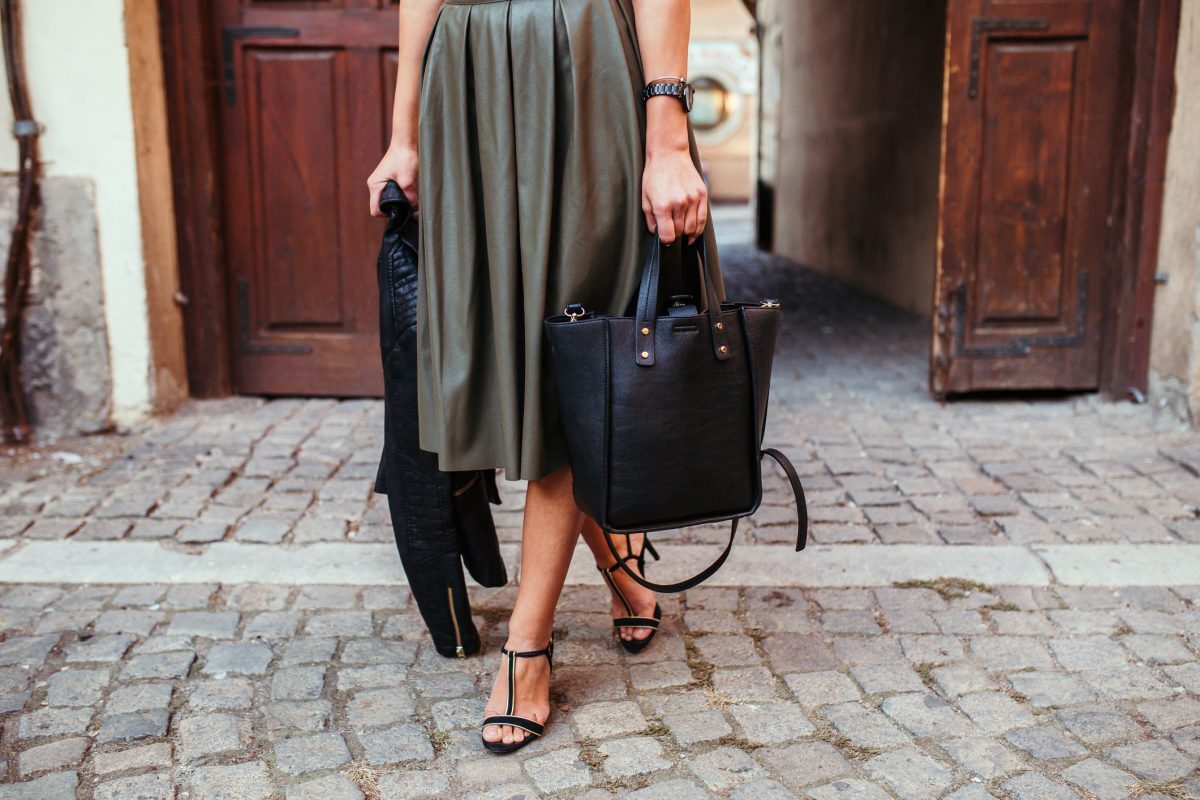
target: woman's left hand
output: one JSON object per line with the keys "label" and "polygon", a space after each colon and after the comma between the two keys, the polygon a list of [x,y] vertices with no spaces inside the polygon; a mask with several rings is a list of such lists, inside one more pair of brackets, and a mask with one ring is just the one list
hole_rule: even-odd
{"label": "woman's left hand", "polygon": [[702,234],[707,223],[708,207],[707,188],[687,149],[672,149],[665,151],[648,152],[642,181],[642,206],[650,231],[657,231],[663,244],[670,244],[679,236],[685,236],[691,244]]}

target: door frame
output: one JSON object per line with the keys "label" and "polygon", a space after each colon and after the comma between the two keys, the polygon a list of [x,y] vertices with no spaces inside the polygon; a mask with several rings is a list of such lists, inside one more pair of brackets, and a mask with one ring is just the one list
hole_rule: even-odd
{"label": "door frame", "polygon": [[1126,139],[1121,150],[1124,155],[1117,174],[1115,262],[1119,267],[1105,288],[1111,311],[1102,339],[1100,390],[1114,398],[1143,399],[1148,391],[1151,333],[1167,154],[1175,95],[1174,66],[1179,36],[1182,0],[1139,0],[1132,13],[1128,51],[1131,63]]}
{"label": "door frame", "polygon": [[181,3],[170,0],[159,0],[160,22],[177,235],[180,291],[183,311],[186,358],[190,392],[193,397],[208,398],[229,396],[237,392],[233,379],[228,284],[225,266],[219,162],[218,67],[210,48],[212,12],[210,0]]}
{"label": "door frame", "polygon": [[[1143,399],[1148,390],[1150,342],[1165,169],[1174,98],[1174,68],[1181,13],[1181,0],[1136,0],[1127,4],[1122,46],[1129,68],[1121,72],[1121,119],[1114,148],[1113,195],[1108,209],[1114,220],[1108,247],[1113,268],[1104,278],[1101,292],[1104,314],[1100,335],[1098,391],[1113,398]],[[945,325],[939,326],[939,287],[936,280],[931,306],[930,393],[945,400],[949,361],[941,355],[947,347]],[[943,83],[943,137],[939,179],[944,186],[947,148],[944,133],[948,103]],[[947,29],[945,68],[947,77],[954,44]],[[938,264],[934,267],[940,275],[942,223],[939,209]]]}

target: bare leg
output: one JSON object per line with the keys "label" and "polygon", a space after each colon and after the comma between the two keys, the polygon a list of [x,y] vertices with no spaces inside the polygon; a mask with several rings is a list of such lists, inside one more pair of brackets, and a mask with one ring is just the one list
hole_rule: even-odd
{"label": "bare leg", "polygon": [[[507,648],[516,651],[538,650],[545,647],[551,636],[555,609],[578,538],[583,515],[576,506],[572,494],[572,476],[568,465],[546,476],[529,482],[523,523],[520,580],[517,597],[509,623]],[[514,713],[544,724],[549,714],[550,667],[547,658],[517,658]],[[504,670],[499,670],[484,716],[504,713],[507,700],[507,682]],[[482,733],[486,741],[521,742],[526,735],[523,730],[509,726],[488,725]]]}
{"label": "bare leg", "polygon": [[[654,593],[634,581],[620,569],[611,573],[614,580],[631,605],[636,616],[652,616],[657,602]],[[590,517],[584,516],[583,537],[592,551],[598,566],[607,567],[615,563],[612,554],[604,540],[604,535],[597,523]],[[647,628],[626,628],[618,629],[619,636],[626,641],[646,639],[653,631]],[[623,556],[628,554],[625,535],[613,536],[613,543],[618,553]],[[613,596],[611,613],[614,618],[626,615],[625,609],[617,597]],[[634,552],[640,552],[645,534],[635,534],[630,537]],[[628,566],[637,572],[637,564],[629,560]]]}

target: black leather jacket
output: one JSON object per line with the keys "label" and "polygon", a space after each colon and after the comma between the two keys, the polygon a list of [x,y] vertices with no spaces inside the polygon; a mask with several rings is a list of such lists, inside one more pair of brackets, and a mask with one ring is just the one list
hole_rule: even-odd
{"label": "black leather jacket", "polygon": [[418,440],[416,327],[418,226],[407,200],[395,182],[387,183],[380,204],[388,218],[377,266],[380,307],[380,339],[385,389],[385,439],[374,491],[387,495],[397,547],[415,599],[439,653],[445,656],[466,656],[480,651],[480,637],[472,620],[462,566],[483,586],[502,586],[508,581],[488,503],[499,503],[495,471],[446,473],[438,470],[437,456],[419,449]]}

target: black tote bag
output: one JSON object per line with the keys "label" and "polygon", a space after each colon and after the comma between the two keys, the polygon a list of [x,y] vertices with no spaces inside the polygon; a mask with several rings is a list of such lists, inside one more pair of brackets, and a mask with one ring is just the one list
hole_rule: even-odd
{"label": "black tote bag", "polygon": [[696,248],[704,274],[707,310],[660,315],[659,288],[663,247],[656,236],[647,255],[633,317],[599,315],[575,304],[545,321],[574,481],[575,501],[607,534],[656,531],[731,520],[729,540],[719,558],[694,577],[674,584],[651,583],[627,568],[609,539],[609,547],[626,573],[642,585],[661,593],[688,590],[714,574],[730,554],[739,518],[754,514],[762,500],[761,457],[768,454],[782,465],[794,491],[798,515],[797,552],[807,543],[807,514],[800,480],[787,458],[777,450],[762,449],[774,348],[781,313],[778,302],[720,302],[702,248]]}

